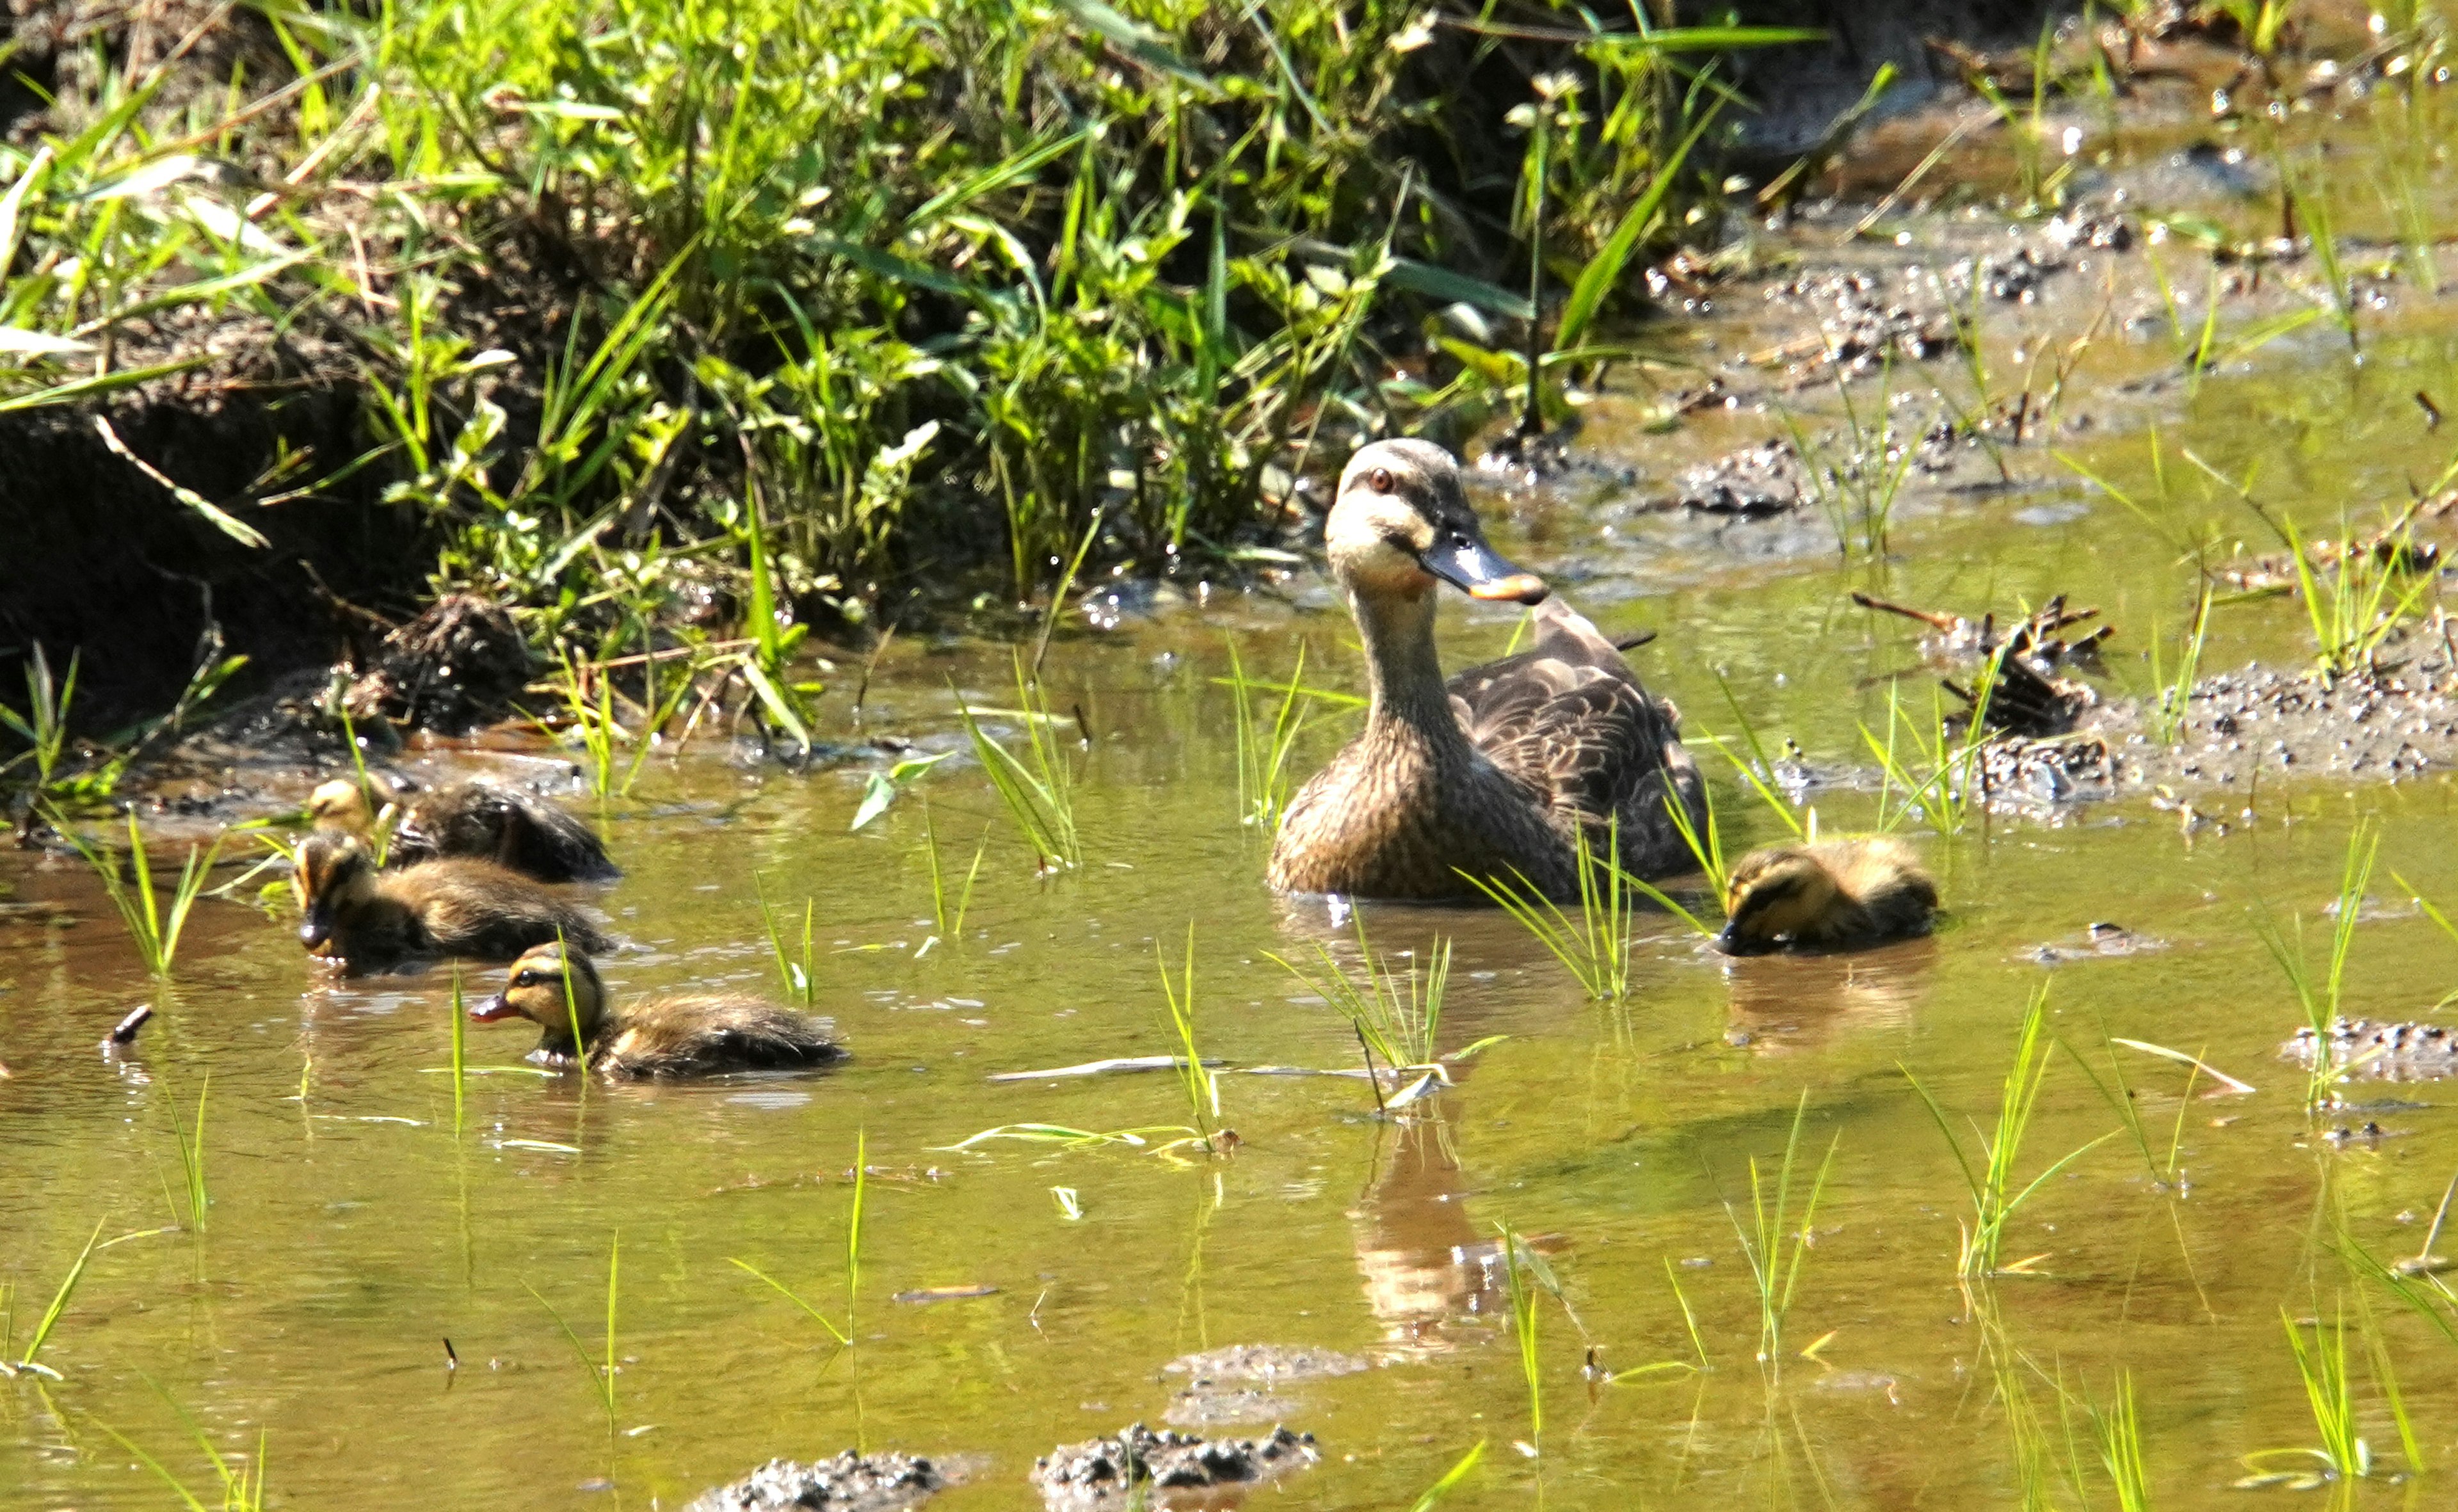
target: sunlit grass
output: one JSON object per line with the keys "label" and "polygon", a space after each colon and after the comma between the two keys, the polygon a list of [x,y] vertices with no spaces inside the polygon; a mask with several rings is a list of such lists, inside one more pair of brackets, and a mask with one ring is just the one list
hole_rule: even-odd
{"label": "sunlit grass", "polygon": [[1486,1441],[1481,1440],[1411,1503],[1409,1512],[1430,1512],[1452,1491],[1465,1481],[1480,1463],[1486,1448]]}
{"label": "sunlit grass", "polygon": [[[1531,934],[1575,979],[1592,1001],[1619,1001],[1628,995],[1631,984],[1631,957],[1635,929],[1634,880],[1618,865],[1617,820],[1601,856],[1594,849],[1583,828],[1573,838],[1573,863],[1578,888],[1575,916],[1541,892],[1521,873],[1516,881],[1459,873]],[[1692,918],[1693,927],[1706,927]]]}
{"label": "sunlit grass", "polygon": [[2312,1031],[2313,1052],[2305,1100],[2308,1112],[2317,1111],[2327,1104],[2336,1084],[2356,1067],[2341,1062],[2332,1030],[2341,1017],[2345,972],[2364,898],[2378,856],[2380,838],[2378,824],[2368,818],[2350,832],[2334,915],[2326,965],[2317,982],[2305,953],[2301,916],[2293,916],[2285,931],[2266,913],[2256,921],[2256,931],[2295,993],[2304,1026]]}
{"label": "sunlit grass", "polygon": [[2153,738],[2162,745],[2174,745],[2182,738],[2190,715],[2190,699],[2207,638],[2212,597],[2206,587],[2198,596],[2191,632],[2183,641],[2173,668],[2163,665],[2162,639],[2155,634],[2151,642],[2152,676],[2156,692],[2156,701],[2146,713]]}
{"label": "sunlit grass", "polygon": [[1175,1068],[1186,1102],[1192,1138],[1186,1142],[1209,1152],[1219,1152],[1224,1145],[1219,1127],[1221,1110],[1219,1080],[1205,1065],[1198,1041],[1196,999],[1195,924],[1189,922],[1180,980],[1174,983],[1162,949],[1156,942],[1156,955],[1165,1000],[1167,1019],[1177,1047]]}
{"label": "sunlit grass", "polygon": [[816,1005],[816,900],[806,898],[797,950],[788,952],[789,930],[781,926],[775,909],[766,899],[763,880],[758,872],[754,873],[755,892],[761,909],[763,925],[772,954],[772,959],[789,998],[809,1012]]}
{"label": "sunlit grass", "polygon": [[[1363,968],[1361,981],[1320,941],[1315,946],[1319,974],[1270,951],[1265,956],[1323,1000],[1349,1024],[1367,1058],[1367,1069],[1378,1108],[1385,1111],[1450,1084],[1446,1062],[1469,1058],[1504,1037],[1491,1035],[1443,1058],[1438,1050],[1441,1019],[1452,961],[1451,942],[1439,936],[1422,955],[1411,953],[1406,970],[1395,969],[1387,957],[1377,956],[1366,937],[1363,916],[1354,916],[1356,942]],[[1380,1081],[1385,1072],[1396,1077],[1417,1076],[1417,1082],[1386,1099]]]}
{"label": "sunlit grass", "polygon": [[1898,692],[1888,689],[1886,731],[1883,739],[1864,723],[1861,728],[1864,745],[1878,760],[1884,777],[1875,829],[1883,834],[1900,828],[1907,818],[1920,818],[1941,836],[1958,835],[1987,803],[1985,752],[1989,735],[1988,716],[2009,646],[2002,642],[1991,652],[1976,681],[1980,691],[1958,734],[1952,729],[1942,692],[1933,689],[1926,718],[1907,712]]}
{"label": "sunlit grass", "polygon": [[1948,1142],[1971,1196],[1972,1213],[1958,1223],[1963,1236],[1956,1269],[1966,1278],[1976,1280],[1997,1275],[2030,1274],[2044,1254],[2008,1262],[2001,1255],[2006,1230],[2012,1217],[2048,1180],[2120,1130],[2111,1130],[2057,1159],[2018,1189],[2016,1166],[2037,1105],[2054,1045],[2045,1031],[2048,989],[2045,982],[2032,995],[2017,1037],[2014,1057],[2005,1078],[1994,1128],[1985,1134],[1975,1128],[1980,1158],[1976,1164],[1941,1106],[1906,1067],[1902,1071]]}
{"label": "sunlit grass", "polygon": [[930,810],[926,798],[924,803],[925,851],[930,878],[934,926],[940,939],[960,942],[974,888],[988,847],[989,831],[986,829],[955,897],[953,909],[949,905],[948,892]]}
{"label": "sunlit grass", "polygon": [[62,831],[102,882],[150,974],[162,981],[170,978],[182,932],[198,897],[202,893],[225,837],[219,834],[208,847],[190,847],[168,903],[157,895],[143,837],[132,809],[127,818],[129,851],[125,859],[101,850],[67,830]]}
{"label": "sunlit grass", "polygon": [[193,1126],[180,1121],[176,1097],[168,1100],[183,1174],[188,1225],[192,1232],[201,1234],[206,1229],[208,1195],[203,1146],[207,1104],[211,1076],[208,1071],[201,1080]]}
{"label": "sunlit grass", "polygon": [[841,1324],[781,1282],[747,1261],[730,1255],[729,1262],[779,1294],[815,1321],[844,1348],[853,1345],[862,1271],[862,1236],[867,1180],[865,1130],[858,1132],[855,1169],[844,1257],[844,1315]]}
{"label": "sunlit grass", "polygon": [[987,733],[977,720],[978,711],[959,700],[958,713],[975,754],[1001,802],[1034,851],[1043,872],[1080,868],[1083,855],[1075,819],[1073,773],[1059,743],[1040,683],[1027,677],[1020,651],[1015,660],[1016,716],[1022,727],[1025,756],[1019,757]]}
{"label": "sunlit grass", "polygon": [[187,1410],[162,1393],[206,1458],[219,1484],[200,1494],[131,1438],[110,1424],[96,1419],[96,1425],[139,1462],[190,1512],[263,1512],[267,1489],[269,1431],[260,1428],[253,1457],[227,1456],[219,1449],[205,1430]]}
{"label": "sunlit grass", "polygon": [[617,1430],[617,1392],[616,1376],[619,1362],[616,1351],[619,1288],[619,1232],[611,1236],[605,1289],[603,1358],[594,1357],[565,1318],[543,1295],[525,1281],[522,1285],[549,1312],[589,1377],[606,1419],[610,1440]]}
{"label": "sunlit grass", "polygon": [[[1238,814],[1240,824],[1258,830],[1267,838],[1276,834],[1294,784],[1289,760],[1304,727],[1310,703],[1302,688],[1306,657],[1306,643],[1300,641],[1296,660],[1285,688],[1249,681],[1236,642],[1229,645],[1238,778]],[[1258,716],[1259,693],[1280,691],[1281,698],[1266,726]]]}
{"label": "sunlit grass", "polygon": [[[1795,1214],[1793,1207],[1795,1174],[1808,1100],[1805,1088],[1797,1102],[1783,1151],[1771,1186],[1757,1155],[1749,1160],[1750,1197],[1747,1226],[1728,1199],[1725,1206],[1748,1265],[1758,1311],[1759,1332],[1758,1362],[1769,1381],[1781,1378],[1785,1347],[1784,1330],[1812,1237],[1814,1217],[1841,1141],[1840,1131],[1832,1140]],[[1692,1322],[1694,1345],[1698,1341],[1684,1299],[1685,1319]]]}

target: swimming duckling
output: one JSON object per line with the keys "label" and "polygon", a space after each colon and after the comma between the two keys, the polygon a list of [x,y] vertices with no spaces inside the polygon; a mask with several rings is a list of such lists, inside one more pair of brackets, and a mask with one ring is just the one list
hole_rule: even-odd
{"label": "swimming duckling", "polygon": [[582,951],[546,943],[522,954],[509,971],[506,989],[469,1007],[469,1018],[482,1023],[524,1016],[542,1026],[541,1041],[530,1059],[545,1064],[570,1064],[575,1057],[575,1026],[590,1067],[607,1075],[640,1077],[713,1074],[742,1070],[823,1066],[840,1060],[846,1053],[827,1033],[822,1021],[739,994],[689,994],[656,999],[620,1008],[611,1007],[595,967]]}
{"label": "swimming duckling", "polygon": [[592,921],[527,878],[488,861],[466,859],[433,860],[379,873],[365,844],[356,835],[319,830],[301,846],[294,883],[305,913],[299,938],[309,951],[340,957],[355,970],[380,969],[409,959],[441,955],[507,961],[559,936],[589,951],[610,950],[614,943]]}
{"label": "swimming duckling", "polygon": [[1728,922],[1716,943],[1729,954],[1755,954],[1785,946],[1837,949],[1856,948],[1927,933],[1939,901],[1935,883],[1907,845],[1886,838],[1868,838],[1781,845],[1758,850],[1743,858],[1731,873],[1725,900]]}
{"label": "swimming duckling", "polygon": [[[1289,802],[1274,849],[1268,880],[1280,891],[1414,899],[1474,899],[1482,895],[1463,875],[1530,884],[1552,899],[1578,896],[1577,838],[1609,856],[1608,834],[1616,836],[1620,866],[1644,879],[1690,869],[1695,862],[1665,803],[1670,793],[1702,831],[1705,818],[1699,776],[1679,740],[1675,711],[1650,696],[1610,639],[1487,545],[1450,453],[1425,441],[1396,440],[1363,446],[1346,466],[1324,533],[1329,566],[1346,594],[1364,644],[1371,703],[1365,729]],[[1433,638],[1437,588],[1446,582],[1480,599],[1535,605],[1532,649],[1443,680]]]}
{"label": "swimming duckling", "polygon": [[[407,794],[371,775],[367,783],[398,817],[389,850],[389,864],[404,865],[446,858],[480,858],[543,881],[609,880],[620,875],[590,826],[555,803],[520,790],[474,780]],[[379,817],[369,812],[367,790],[352,779],[334,779],[318,786],[309,798],[305,814],[317,828],[367,836]]]}

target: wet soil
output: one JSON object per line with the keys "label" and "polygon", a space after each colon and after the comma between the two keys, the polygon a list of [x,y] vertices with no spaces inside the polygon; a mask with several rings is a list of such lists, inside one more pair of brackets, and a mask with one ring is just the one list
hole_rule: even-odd
{"label": "wet soil", "polygon": [[1169,1430],[1152,1431],[1137,1422],[1112,1437],[1063,1446],[1037,1461],[1031,1479],[1055,1512],[1126,1506],[1140,1501],[1161,1506],[1207,1504],[1204,1492],[1257,1483],[1315,1463],[1319,1458],[1310,1434],[1301,1435],[1280,1426],[1263,1439],[1206,1439]]}
{"label": "wet soil", "polygon": [[948,1483],[947,1477],[929,1460],[891,1452],[862,1454],[847,1449],[831,1460],[804,1462],[777,1459],[729,1485],[710,1490],[688,1504],[687,1512],[793,1512],[797,1509],[823,1509],[827,1512],[896,1512],[919,1505]]}
{"label": "wet soil", "polygon": [[1357,1356],[1333,1351],[1268,1345],[1237,1345],[1182,1357],[1164,1367],[1163,1375],[1191,1377],[1187,1386],[1174,1393],[1163,1419],[1177,1428],[1198,1429],[1243,1423],[1279,1422],[1302,1414],[1302,1400],[1282,1392],[1281,1387],[1344,1377],[1372,1369],[1371,1362]]}

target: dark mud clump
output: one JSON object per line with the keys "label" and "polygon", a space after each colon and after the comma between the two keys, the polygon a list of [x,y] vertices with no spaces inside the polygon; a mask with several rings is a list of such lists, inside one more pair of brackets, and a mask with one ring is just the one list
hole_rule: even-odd
{"label": "dark mud clump", "polygon": [[1738,450],[1683,473],[1677,484],[1676,501],[1680,507],[1701,513],[1757,519],[1799,509],[1811,483],[1796,446],[1788,441],[1777,440]]}
{"label": "dark mud clump", "polygon": [[[2347,1071],[2387,1081],[2439,1080],[2458,1074],[2458,1033],[2446,1026],[2416,1022],[2380,1023],[2341,1019],[2333,1024],[2326,1038],[2330,1065]],[[2324,1039],[2309,1026],[2301,1028],[2281,1046],[2282,1057],[2312,1065],[2323,1048]]]}
{"label": "dark mud clump", "polygon": [[690,1503],[686,1512],[781,1512],[785,1509],[823,1508],[833,1512],[888,1512],[916,1505],[948,1484],[949,1480],[928,1460],[894,1453],[860,1455],[848,1450],[830,1460],[808,1463],[778,1458],[729,1485],[710,1490]]}
{"label": "dark mud clump", "polygon": [[1253,1483],[1314,1463],[1318,1458],[1311,1434],[1300,1435],[1281,1426],[1260,1440],[1210,1440],[1165,1430],[1156,1433],[1136,1422],[1116,1436],[1060,1447],[1038,1460],[1031,1478],[1052,1509],[1121,1508],[1139,1497],[1165,1502],[1167,1492]]}
{"label": "dark mud clump", "polygon": [[1202,1428],[1238,1423],[1280,1421],[1288,1416],[1292,1398],[1278,1389],[1285,1385],[1345,1376],[1370,1370],[1372,1362],[1358,1357],[1326,1350],[1246,1343],[1184,1357],[1164,1367],[1166,1374],[1192,1377],[1188,1386],[1173,1395],[1163,1419],[1177,1427]]}
{"label": "dark mud clump", "polygon": [[524,690],[533,670],[531,655],[520,630],[505,608],[470,594],[446,595],[413,620],[389,633],[344,696],[344,707],[359,724],[385,722],[458,734],[504,716]]}

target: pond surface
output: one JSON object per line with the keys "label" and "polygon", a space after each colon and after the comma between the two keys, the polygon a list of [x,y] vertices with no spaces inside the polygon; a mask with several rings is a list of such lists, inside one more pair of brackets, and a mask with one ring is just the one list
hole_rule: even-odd
{"label": "pond surface", "polygon": [[[2114,1506],[2093,1424],[2129,1380],[2153,1501],[2172,1509],[2294,1499],[2232,1484],[2323,1443],[2282,1318],[2345,1320],[2354,1415],[2376,1475],[2345,1490],[2364,1506],[2443,1505],[2458,1445],[2458,1349],[2349,1258],[2416,1255],[2458,1161],[2447,1085],[2353,1081],[2321,1112],[2278,1047],[2302,1012],[2260,927],[2323,958],[2350,836],[2371,823],[2381,851],[2343,979],[2351,1015],[2426,1017],[2458,973],[2458,947],[2408,898],[2458,905],[2448,771],[2362,784],[2249,756],[2191,834],[2147,791],[2060,811],[1983,815],[1951,838],[1906,820],[1941,877],[1951,918],[1934,939],[1848,957],[1724,961],[1669,916],[1643,918],[1628,1001],[1594,1004],[1528,934],[1491,911],[1366,908],[1376,954],[1453,948],[1442,1047],[1494,1038],[1435,1100],[1384,1119],[1362,1080],[1245,1073],[1359,1064],[1349,1025],[1269,956],[1358,952],[1350,923],[1263,888],[1264,836],[1241,821],[1229,648],[1252,674],[1360,687],[1352,629],[1308,574],[1055,639],[1045,686],[1092,739],[1068,738],[1085,865],[1043,879],[969,756],[943,764],[864,830],[848,832],[870,761],[790,773],[700,742],[601,807],[623,880],[587,895],[635,945],[604,965],[616,992],[778,984],[753,879],[784,912],[813,904],[820,994],[855,1058],[822,1075],[621,1087],[529,1073],[522,1025],[470,1025],[465,1103],[454,1108],[450,974],[341,982],[301,956],[288,919],[208,901],[157,992],[81,868],[0,858],[0,880],[78,920],[0,929],[0,1259],[17,1356],[96,1226],[103,1240],[40,1355],[60,1378],[0,1380],[0,1499],[23,1507],[164,1506],[172,1496],[139,1456],[218,1502],[204,1449],[266,1463],[274,1503],[303,1507],[676,1505],[769,1458],[887,1448],[961,1460],[971,1477],[934,1507],[1026,1506],[1034,1456],[1172,1411],[1186,1354],[1251,1342],[1347,1353],[1374,1369],[1277,1385],[1235,1432],[1312,1431],[1323,1460],[1252,1499],[1323,1509],[1405,1507],[1478,1442],[1486,1456],[1447,1505]],[[1932,698],[1918,626],[1852,608],[1848,590],[2002,617],[2063,590],[2118,627],[2098,687],[2113,701],[2150,691],[2194,612],[2194,541],[2218,560],[2272,543],[2191,452],[2315,534],[2401,505],[2448,461],[2411,394],[2458,401],[2452,305],[2401,283],[2365,313],[2362,362],[2333,321],[2310,321],[2187,383],[2140,250],[1980,313],[2001,376],[2114,310],[2069,380],[2053,445],[2133,495],[2148,524],[2028,443],[2009,445],[2010,487],[1907,486],[1883,555],[1842,561],[1817,510],[1743,523],[1645,508],[1681,467],[1741,445],[1844,423],[1832,384],[1781,383],[1661,437],[1642,429],[1661,392],[1605,396],[1567,479],[1483,499],[1496,536],[1615,633],[1659,632],[1632,661],[1684,710],[1734,852],[1783,833],[1708,744],[1748,721],[1838,779],[1811,795],[1830,831],[1875,823],[1884,802],[1861,728]],[[998,1082],[992,1075],[1173,1049],[1159,971],[1179,968],[1191,923],[1200,1045],[1217,1058],[1233,1155],[961,1140],[1023,1122],[1107,1131],[1185,1124],[1186,1102],[1167,1073]],[[1957,1280],[1971,1192],[1917,1079],[1975,1161],[2037,992],[2053,1044],[2014,1188],[2073,1154],[2011,1216],[1994,1281]],[[903,642],[881,661],[859,731],[831,692],[828,734],[959,749],[954,699],[1012,703],[1005,647]],[[2215,611],[2204,669],[2310,661],[2302,605],[2284,596]],[[1705,364],[1799,337],[1800,313],[1742,287],[1662,338]],[[1851,256],[1891,279],[2009,238],[2004,223],[1928,217],[1911,243]],[[1780,1232],[1790,1297],[1771,1352],[1750,1257],[1789,1142],[1798,1151]],[[1543,1255],[1532,1403],[1495,1240],[1506,1224]],[[742,1267],[756,1267],[843,1325],[857,1150],[867,1156],[850,1347]],[[1449,666],[1501,651],[1511,617],[1455,601],[1443,611]],[[2209,215],[2161,139],[2111,182]],[[1863,379],[1857,402],[1968,385],[1951,359]],[[2239,336],[2314,287],[2308,259],[2223,314]],[[989,836],[961,930],[935,919],[927,823],[951,890]],[[199,1123],[208,1208],[191,1223],[179,1130]],[[1294,759],[1311,771],[1355,717],[1323,705]],[[161,1012],[116,1061],[94,1042],[149,998]],[[2252,1086],[2242,1093],[2115,1039],[2175,1048]],[[2167,276],[2201,290],[2209,259],[2171,244]],[[2413,1477],[2385,1383],[2396,1379],[2425,1470]],[[1824,259],[1851,215],[1797,233]],[[612,1408],[592,1367],[613,1333]]]}

